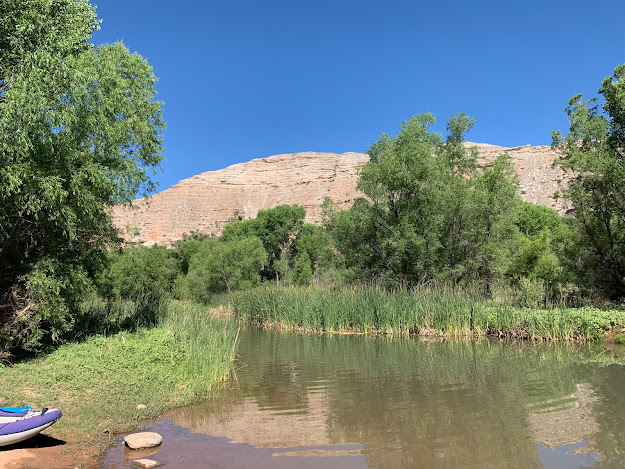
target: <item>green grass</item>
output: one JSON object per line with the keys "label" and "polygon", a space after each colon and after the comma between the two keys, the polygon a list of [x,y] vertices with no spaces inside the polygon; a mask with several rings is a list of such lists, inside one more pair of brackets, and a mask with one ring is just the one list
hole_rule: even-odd
{"label": "green grass", "polygon": [[181,370],[181,376],[187,385],[187,391],[193,397],[201,395],[207,383],[221,382],[226,380],[231,370],[231,363],[234,357],[238,333],[238,326],[235,321],[227,318],[215,318],[210,308],[189,302],[173,301],[169,304],[167,316],[161,321],[162,327],[171,332],[176,342],[183,351],[185,358],[184,366]]}
{"label": "green grass", "polygon": [[445,287],[437,288],[425,288],[392,292],[370,287],[336,288],[331,289],[317,287],[295,288],[265,287],[233,293],[219,298],[222,303],[231,305],[237,315],[249,323],[272,327],[300,328],[311,331],[350,331],[399,335],[421,334],[426,335],[466,336],[491,336],[545,340],[594,340],[603,337],[606,331],[625,327],[625,311],[606,311],[591,307],[559,309],[534,309],[505,306],[486,300],[483,296],[467,291]]}
{"label": "green grass", "polygon": [[[101,450],[108,445],[113,434],[136,428],[142,420],[160,415],[164,410],[209,397],[230,375],[238,326],[232,321],[213,318],[208,308],[171,303],[159,327],[129,333],[121,332],[111,336],[94,336],[80,343],[66,344],[50,354],[9,367],[0,367],[0,402],[5,405],[27,405],[55,407],[63,411],[64,417],[46,433],[76,445],[97,447]],[[147,408],[141,412],[136,409],[137,404],[146,404]]]}

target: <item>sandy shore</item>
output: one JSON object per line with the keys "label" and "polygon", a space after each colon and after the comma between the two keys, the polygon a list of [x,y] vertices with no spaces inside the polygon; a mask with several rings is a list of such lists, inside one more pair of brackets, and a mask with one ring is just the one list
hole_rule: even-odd
{"label": "sandy shore", "polygon": [[93,456],[93,452],[86,450],[82,451],[77,447],[65,444],[65,442],[45,435],[38,435],[28,440],[11,446],[0,447],[0,469],[77,469],[98,469],[98,463]]}

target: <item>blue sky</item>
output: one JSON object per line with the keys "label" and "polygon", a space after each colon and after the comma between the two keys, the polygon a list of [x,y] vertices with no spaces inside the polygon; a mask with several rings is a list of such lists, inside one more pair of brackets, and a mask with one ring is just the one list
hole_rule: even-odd
{"label": "blue sky", "polygon": [[467,140],[506,146],[550,144],[550,130],[566,128],[564,108],[573,94],[595,95],[603,78],[612,74],[615,66],[625,62],[625,0],[541,0],[510,1],[454,0],[423,1],[315,0],[218,1],[206,0],[101,0],[96,11],[103,24],[92,40],[96,44],[122,40],[131,51],[141,53],[154,68],[167,125],[163,171],[155,176],[161,190],[195,174],[274,154],[308,151],[338,152],[363,151],[383,132],[395,134],[401,122],[420,112],[433,112],[439,121],[434,130],[442,131],[449,114],[464,112],[478,119]]}

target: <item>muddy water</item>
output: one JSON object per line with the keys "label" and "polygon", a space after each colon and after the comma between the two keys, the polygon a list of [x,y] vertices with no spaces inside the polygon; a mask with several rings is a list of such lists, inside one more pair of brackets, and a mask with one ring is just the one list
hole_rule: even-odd
{"label": "muddy water", "polygon": [[[165,442],[150,458],[160,461],[164,467],[201,468],[396,468],[411,467],[438,468],[536,468],[625,467],[625,351],[590,345],[450,341],[430,342],[412,339],[334,335],[304,335],[248,330],[241,337],[235,380],[218,400],[176,410],[164,418],[148,423],[147,427],[162,434]],[[145,456],[124,451],[123,442],[105,454],[105,469],[131,468],[133,458]]]}

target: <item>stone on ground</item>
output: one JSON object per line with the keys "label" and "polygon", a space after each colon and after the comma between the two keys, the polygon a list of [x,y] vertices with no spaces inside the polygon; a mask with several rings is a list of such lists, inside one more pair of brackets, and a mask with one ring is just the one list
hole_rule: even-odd
{"label": "stone on ground", "polygon": [[134,462],[132,463],[142,469],[151,469],[157,467],[160,463],[157,461],[152,460],[148,459],[140,459],[132,461]]}
{"label": "stone on ground", "polygon": [[138,433],[130,434],[125,437],[124,440],[127,446],[131,449],[140,449],[151,448],[160,445],[162,442],[162,437],[160,434],[153,432],[140,432]]}

